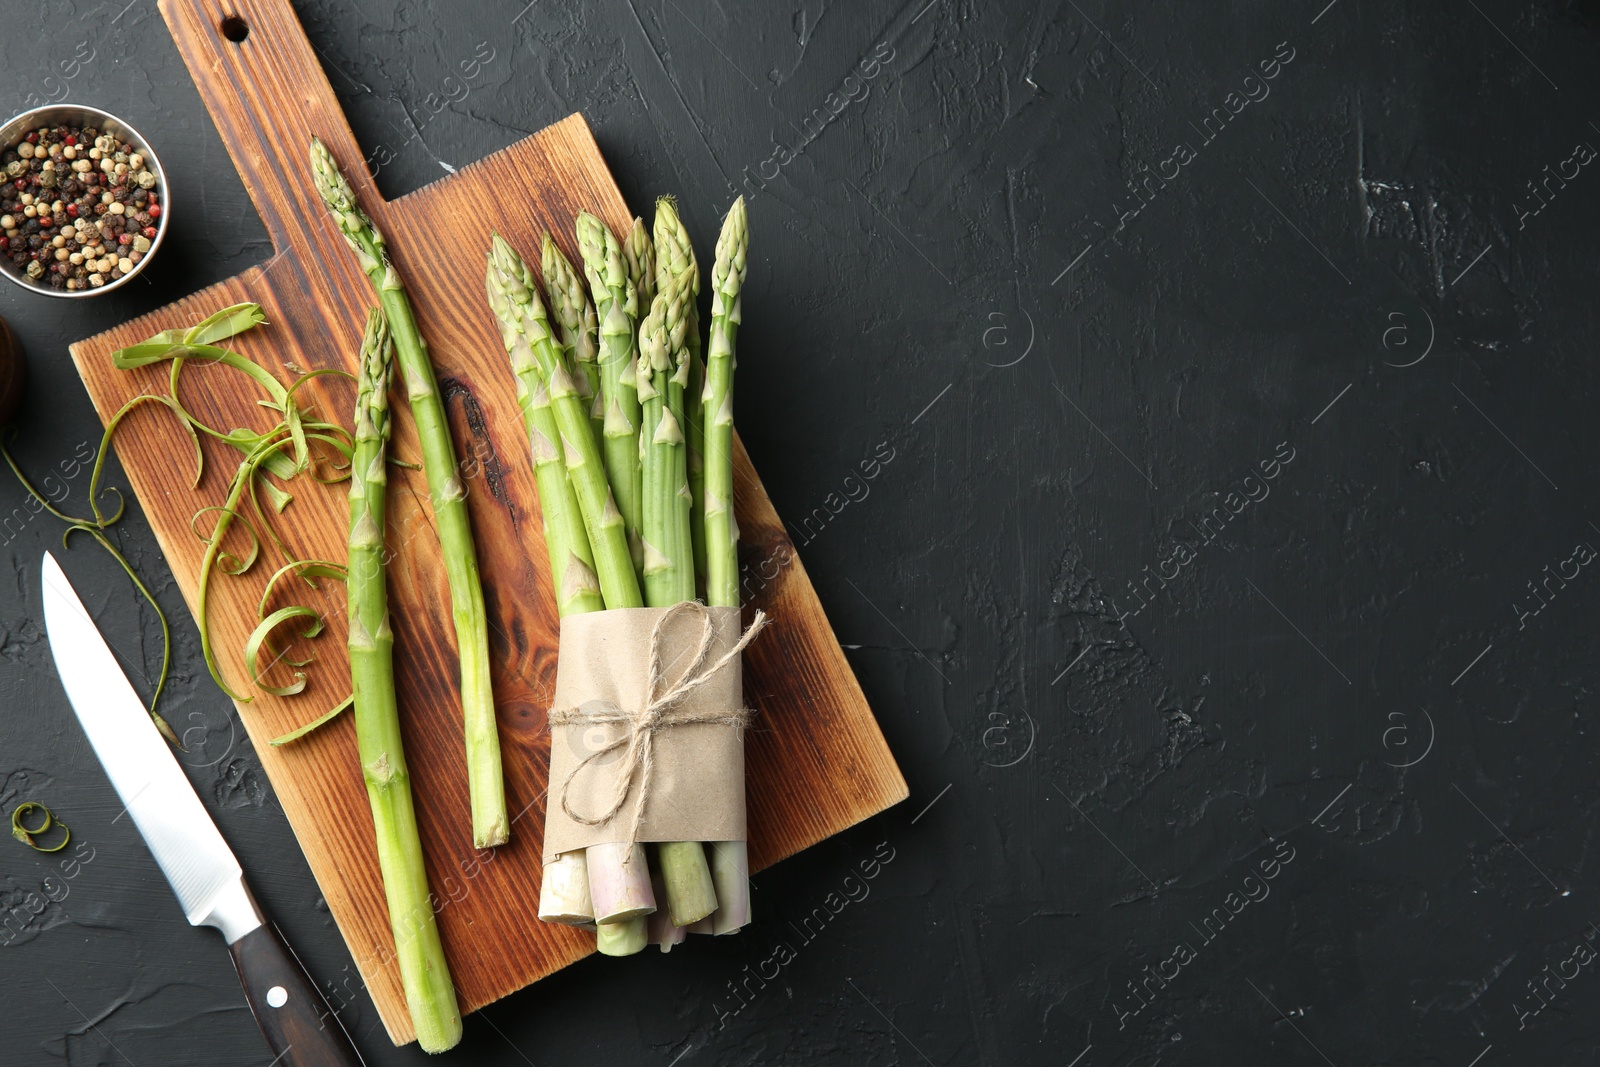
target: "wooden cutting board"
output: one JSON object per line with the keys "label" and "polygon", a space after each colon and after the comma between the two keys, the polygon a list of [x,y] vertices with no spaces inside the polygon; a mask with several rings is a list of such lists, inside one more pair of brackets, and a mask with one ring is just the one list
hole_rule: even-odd
{"label": "wooden cutting board", "polygon": [[[270,322],[237,339],[236,349],[289,382],[297,369],[354,368],[361,325],[374,296],[314,193],[306,162],[308,139],[319,134],[349,175],[405,278],[444,387],[466,482],[492,625],[491,647],[513,832],[510,845],[484,854],[472,849],[448,590],[420,473],[394,471],[388,541],[398,554],[390,569],[404,733],[441,928],[464,1012],[477,1009],[591,952],[592,936],[535,919],[549,744],[545,715],[554,684],[558,623],[548,575],[531,463],[507,361],[483,296],[484,257],[491,227],[532,258],[548,228],[576,261],[571,221],[581,208],[595,211],[620,233],[631,219],[584,120],[578,114],[394,203],[382,202],[319,62],[287,0],[161,0],[162,14],[274,243],[269,261],[150,315],[72,346],[72,357],[103,420],[140,392],[165,393],[166,367],[120,372],[110,362],[111,351],[240,301],[260,302]],[[741,446],[736,455],[736,505],[750,608],[763,608],[777,620],[746,654],[746,694],[759,715],[746,743],[752,869],[768,866],[907,797],[906,785],[763,487]],[[260,693],[237,709],[393,1041],[413,1040],[396,970],[387,960],[392,945],[350,717],[278,750],[265,743],[341,700],[348,691],[341,590],[325,582],[320,594],[297,584],[291,600],[324,610],[328,621],[306,693],[286,700]],[[238,455],[208,442],[206,478],[193,490],[190,447],[170,412],[146,404],[122,424],[115,449],[192,611],[203,547],[189,525],[199,507],[220,503]],[[344,486],[319,486],[302,477],[294,482],[295,501],[273,522],[295,556],[343,560],[347,516]],[[265,581],[280,561],[269,544],[251,572],[212,583],[211,628],[230,680],[246,685],[241,654]],[[227,367],[190,366],[184,377],[185,400],[197,416],[214,426],[266,426],[257,391]],[[348,425],[353,390],[340,379],[324,377],[302,392],[322,417]],[[419,456],[408,413],[401,403],[395,447],[401,456]],[[714,234],[698,234],[704,263]]]}

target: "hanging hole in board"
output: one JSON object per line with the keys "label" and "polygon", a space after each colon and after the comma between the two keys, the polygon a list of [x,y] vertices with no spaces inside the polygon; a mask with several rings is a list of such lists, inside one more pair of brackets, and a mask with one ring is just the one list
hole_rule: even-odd
{"label": "hanging hole in board", "polygon": [[218,26],[223,38],[235,43],[242,43],[249,36],[249,26],[243,19],[237,16],[231,15],[223,18]]}

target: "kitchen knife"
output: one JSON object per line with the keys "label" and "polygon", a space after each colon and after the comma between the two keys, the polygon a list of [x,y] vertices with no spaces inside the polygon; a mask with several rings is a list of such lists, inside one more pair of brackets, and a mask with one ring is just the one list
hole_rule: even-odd
{"label": "kitchen knife", "polygon": [[226,940],[254,1016],[274,1055],[273,1067],[360,1067],[362,1060],[340,1022],[275,927],[265,921],[244,880],[240,866],[56,561],[46,552],[43,562],[43,606],[49,644],[69,701],[115,789],[173,889],[190,924],[216,927]]}

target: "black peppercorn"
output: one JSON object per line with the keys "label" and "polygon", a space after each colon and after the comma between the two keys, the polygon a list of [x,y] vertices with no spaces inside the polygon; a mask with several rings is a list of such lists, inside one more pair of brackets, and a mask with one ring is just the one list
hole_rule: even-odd
{"label": "black peppercorn", "polygon": [[[30,279],[59,288],[86,289],[117,280],[148,255],[134,248],[135,241],[146,244],[155,238],[160,190],[142,155],[113,134],[102,136],[91,128],[81,131],[64,128],[31,131],[24,146],[0,150],[7,180],[0,181],[1,257],[10,258]],[[98,167],[87,159],[91,143],[102,158]],[[123,164],[121,171],[104,169],[106,159]]]}

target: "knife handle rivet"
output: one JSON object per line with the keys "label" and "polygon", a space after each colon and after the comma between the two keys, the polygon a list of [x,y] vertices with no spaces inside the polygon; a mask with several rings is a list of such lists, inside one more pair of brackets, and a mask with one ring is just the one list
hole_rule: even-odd
{"label": "knife handle rivet", "polygon": [[279,1008],[285,1005],[288,999],[288,995],[287,991],[284,987],[275,985],[267,991],[266,998],[268,1005],[274,1008]]}

